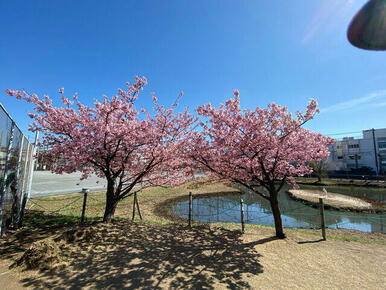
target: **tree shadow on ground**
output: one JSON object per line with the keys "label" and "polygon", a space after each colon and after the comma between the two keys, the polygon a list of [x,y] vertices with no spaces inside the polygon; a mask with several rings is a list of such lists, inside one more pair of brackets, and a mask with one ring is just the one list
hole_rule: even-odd
{"label": "tree shadow on ground", "polygon": [[306,244],[315,243],[319,243],[327,240],[322,239],[318,239],[316,240],[302,241],[296,242],[299,244]]}
{"label": "tree shadow on ground", "polygon": [[[264,271],[259,261],[260,256],[254,249],[255,245],[275,240],[270,238],[250,243],[243,243],[240,232],[204,225],[198,226],[190,229],[181,225],[159,226],[144,224],[138,224],[125,221],[117,221],[111,224],[98,223],[88,228],[81,228],[71,231],[70,235],[83,237],[70,243],[71,254],[66,266],[62,270],[41,272],[37,277],[23,279],[22,283],[26,286],[38,289],[52,288],[56,289],[81,288],[85,287],[117,289],[124,288],[158,289],[163,288],[177,288],[212,289],[219,286],[230,288],[250,288],[249,284],[242,279],[244,275],[257,275]],[[88,233],[80,235],[77,231],[81,231],[86,229]],[[69,234],[66,234],[67,242]]]}
{"label": "tree shadow on ground", "polygon": [[[74,217],[59,215],[45,215],[39,211],[28,211],[25,218],[28,222],[27,226],[20,229],[10,229],[5,236],[0,239],[0,258],[5,259],[14,259],[26,250],[34,242],[45,239],[50,236],[59,235],[74,226]],[[44,220],[45,224],[40,223],[34,224],[35,220],[39,221]]]}

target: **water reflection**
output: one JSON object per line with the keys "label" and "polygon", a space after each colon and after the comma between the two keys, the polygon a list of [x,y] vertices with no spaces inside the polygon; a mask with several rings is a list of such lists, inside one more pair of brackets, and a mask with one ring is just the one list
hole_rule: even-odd
{"label": "water reflection", "polygon": [[[240,196],[231,195],[223,196],[218,195],[209,197],[195,198],[193,201],[193,219],[203,222],[240,222]],[[375,232],[386,233],[386,229],[384,226],[386,219],[386,214],[372,214],[329,210],[325,210],[325,217],[326,226],[333,228],[340,228],[353,229],[368,232]],[[282,214],[282,218],[284,227],[295,228],[320,228],[320,216],[319,209],[308,206],[289,198],[284,189],[279,195],[279,203]],[[246,223],[268,225],[273,226],[274,222],[269,202],[257,195],[246,191],[242,196],[244,203],[245,218]],[[177,215],[187,217],[188,213],[188,200],[177,204],[173,206],[173,212]]]}

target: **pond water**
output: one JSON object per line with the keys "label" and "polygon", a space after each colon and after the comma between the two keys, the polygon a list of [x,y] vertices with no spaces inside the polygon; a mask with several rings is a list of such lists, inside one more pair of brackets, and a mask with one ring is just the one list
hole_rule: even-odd
{"label": "pond water", "polygon": [[[240,222],[240,195],[226,195],[222,194],[208,197],[193,198],[193,219],[202,222]],[[386,214],[373,214],[331,210],[325,210],[325,218],[326,226],[332,228],[338,228],[353,229],[366,232],[375,232],[386,233]],[[310,207],[300,202],[292,200],[285,192],[288,188],[284,188],[279,194],[279,204],[282,215],[283,226],[290,228],[320,228],[320,213],[319,209]],[[242,196],[244,203],[245,223],[266,225],[273,226],[274,222],[269,202],[256,194],[246,191]],[[188,216],[188,201],[184,201],[174,205],[172,209],[175,215],[186,217]],[[353,195],[366,194],[367,199],[371,197],[375,199],[377,195],[382,196],[382,201],[386,193],[384,188],[379,191],[371,189],[368,193],[363,187],[361,190],[355,191]],[[339,188],[335,187],[334,192],[344,193],[348,193],[349,188]],[[326,187],[329,192],[333,192],[332,187]],[[300,187],[305,189],[305,186]],[[312,189],[317,189],[313,186]]]}

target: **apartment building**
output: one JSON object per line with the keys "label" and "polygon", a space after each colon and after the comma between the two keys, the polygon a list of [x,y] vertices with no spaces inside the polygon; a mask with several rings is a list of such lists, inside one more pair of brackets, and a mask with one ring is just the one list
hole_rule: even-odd
{"label": "apartment building", "polygon": [[362,138],[346,137],[341,140],[335,142],[329,149],[331,153],[329,158],[330,164],[330,170],[345,170],[357,169],[363,167],[368,167],[378,174],[386,174],[386,128],[380,129],[371,129],[362,131]]}

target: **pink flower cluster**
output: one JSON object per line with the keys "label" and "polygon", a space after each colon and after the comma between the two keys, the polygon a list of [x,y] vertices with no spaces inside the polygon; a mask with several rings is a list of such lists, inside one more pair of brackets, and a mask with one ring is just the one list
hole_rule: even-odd
{"label": "pink flower cluster", "polygon": [[[83,178],[87,178],[89,174],[93,173],[108,180],[113,187],[117,198],[123,198],[129,194],[136,185],[146,186],[155,185],[175,185],[185,181],[190,172],[188,168],[183,166],[184,162],[180,156],[186,137],[191,131],[191,126],[197,119],[190,115],[187,108],[181,113],[175,113],[173,108],[167,109],[159,105],[154,97],[154,107],[151,113],[142,108],[144,116],[140,118],[140,113],[135,107],[134,102],[137,98],[139,92],[146,83],[146,79],[137,77],[133,85],[127,84],[127,91],[119,90],[118,94],[109,99],[105,95],[103,101],[95,101],[93,107],[86,106],[77,101],[76,94],[71,101],[63,95],[63,89],[59,89],[64,107],[54,107],[49,97],[45,96],[41,99],[34,95],[30,95],[23,91],[16,91],[7,90],[8,94],[24,100],[35,105],[35,113],[28,115],[34,120],[30,127],[31,131],[40,130],[43,134],[43,144],[50,148],[46,154],[51,163],[51,170],[59,174],[79,171],[83,172]],[[76,108],[72,107],[76,100]]]}
{"label": "pink flower cluster", "polygon": [[269,105],[266,110],[258,107],[253,110],[241,110],[239,100],[239,94],[236,90],[233,97],[217,109],[208,104],[197,107],[198,114],[209,121],[201,122],[202,130],[194,134],[186,151],[186,155],[193,159],[198,166],[216,178],[229,180],[250,187],[251,184],[268,188],[273,184],[290,183],[296,186],[294,176],[302,176],[313,171],[307,164],[311,161],[325,160],[329,155],[328,146],[332,144],[334,140],[300,127],[318,112],[316,100],[312,99],[307,107],[306,113],[297,112],[297,118],[293,118],[286,108],[273,103]]}

